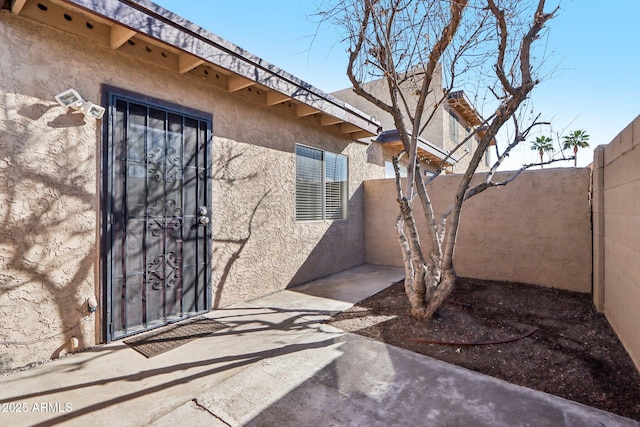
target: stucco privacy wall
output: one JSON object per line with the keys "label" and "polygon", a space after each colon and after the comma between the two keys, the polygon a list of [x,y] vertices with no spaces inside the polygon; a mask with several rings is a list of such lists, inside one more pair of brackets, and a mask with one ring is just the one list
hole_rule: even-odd
{"label": "stucco privacy wall", "polygon": [[[247,99],[256,91],[231,94],[215,88],[197,78],[168,71],[2,10],[0,14],[0,173],[0,315],[4,323],[0,331],[0,371],[53,357],[67,350],[71,336],[78,338],[80,348],[95,344],[101,335],[100,312],[87,314],[86,298],[103,296],[100,278],[100,212],[102,123],[66,111],[54,101],[54,95],[72,86],[87,99],[100,103],[103,83],[213,115],[213,300],[218,307],[265,294],[364,262],[363,183],[364,178],[384,176],[383,168],[367,163],[367,146],[347,140],[329,127],[321,127],[314,117],[299,119],[288,104],[267,108]],[[347,221],[296,223],[294,219],[295,147],[297,142],[349,155],[349,215]]]}
{"label": "stucco privacy wall", "polygon": [[[469,200],[464,204],[454,262],[457,274],[466,277],[518,282],[541,285],[581,292],[591,292],[591,235],[589,191],[590,169],[550,169],[525,172],[506,187],[489,189]],[[366,260],[372,263],[402,266],[402,258],[395,228],[395,220],[398,214],[394,179],[369,181],[365,185],[365,210],[376,215],[366,215]],[[439,176],[429,187],[437,218],[452,199],[460,179],[460,175]],[[426,224],[421,208],[417,206],[416,213],[419,227],[424,231]],[[497,175],[497,180],[505,179],[510,173],[504,172]]]}
{"label": "stucco privacy wall", "polygon": [[593,166],[593,182],[594,296],[594,301],[599,310],[603,311],[636,365],[640,370],[640,167],[640,115],[607,145],[596,148]]}

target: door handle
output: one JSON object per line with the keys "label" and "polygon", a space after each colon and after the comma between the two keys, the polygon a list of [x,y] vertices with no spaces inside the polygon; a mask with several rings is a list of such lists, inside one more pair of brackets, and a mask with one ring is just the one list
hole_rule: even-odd
{"label": "door handle", "polygon": [[208,217],[207,218],[208,211],[206,206],[200,206],[198,209],[198,224],[201,225],[207,225],[210,221]]}

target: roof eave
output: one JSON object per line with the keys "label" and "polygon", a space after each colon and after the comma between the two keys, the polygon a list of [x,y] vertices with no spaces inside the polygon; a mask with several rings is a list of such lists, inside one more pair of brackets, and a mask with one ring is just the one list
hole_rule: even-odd
{"label": "roof eave", "polygon": [[[428,159],[433,162],[440,162],[446,159],[444,163],[447,166],[455,165],[458,161],[458,159],[423,138],[418,138],[418,154]],[[374,142],[378,142],[384,144],[388,144],[392,146],[396,146],[401,143],[397,129],[382,132]]]}
{"label": "roof eave", "polygon": [[112,22],[126,30],[131,30],[167,44],[195,58],[215,65],[231,72],[243,79],[262,85],[304,105],[356,127],[360,135],[365,134],[375,136],[380,125],[378,121],[364,113],[231,43],[171,12],[147,0],[61,0],[62,2],[75,6]]}
{"label": "roof eave", "polygon": [[467,97],[463,90],[458,90],[460,91],[451,92],[447,98],[449,106],[455,109],[459,113],[460,113],[467,123],[472,126],[481,126],[484,122],[482,117]]}

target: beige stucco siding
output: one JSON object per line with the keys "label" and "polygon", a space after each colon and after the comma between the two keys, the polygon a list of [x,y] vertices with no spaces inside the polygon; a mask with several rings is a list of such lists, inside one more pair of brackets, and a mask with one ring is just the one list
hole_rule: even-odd
{"label": "beige stucco siding", "polygon": [[[295,222],[295,155],[291,152],[267,149],[222,138],[216,138],[217,155],[215,164],[224,167],[230,155],[232,159],[227,170],[218,172],[214,180],[213,205],[214,219],[214,284],[222,305],[254,297],[259,293],[271,292],[351,267],[364,262],[363,194],[361,182],[366,172],[366,147],[362,145],[338,143],[332,149],[348,155],[350,179],[349,189],[348,216],[347,221],[332,221]],[[292,139],[292,149],[296,142]]]}
{"label": "beige stucco siding", "polygon": [[[104,298],[100,274],[102,159],[103,130],[107,116],[100,123],[57,105],[53,96],[71,87],[91,102],[100,103],[104,84],[209,114],[213,116],[212,285],[214,302],[221,306],[262,295],[364,262],[363,179],[383,177],[383,168],[367,162],[367,146],[344,138],[334,126],[322,127],[315,116],[299,119],[288,103],[268,108],[250,100],[257,92],[247,90],[231,94],[213,87],[200,78],[171,72],[4,11],[0,11],[0,164],[0,315],[4,321],[0,333],[0,371],[52,357],[68,350],[70,337],[78,337],[80,349],[100,342],[102,311],[90,315],[86,309],[86,298]],[[349,156],[349,215],[346,221],[296,223],[294,219],[295,169],[295,143],[300,143],[341,153]]]}

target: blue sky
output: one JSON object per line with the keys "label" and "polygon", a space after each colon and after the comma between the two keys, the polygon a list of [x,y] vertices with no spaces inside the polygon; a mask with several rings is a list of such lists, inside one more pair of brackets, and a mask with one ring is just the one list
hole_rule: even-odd
{"label": "blue sky", "polygon": [[[590,148],[579,152],[577,165],[584,166],[591,162],[593,148],[609,142],[640,113],[640,27],[637,23],[640,18],[640,0],[624,0],[611,4],[597,0],[561,0],[561,9],[557,17],[551,21],[547,44],[549,54],[545,68],[545,80],[533,91],[532,108],[542,114],[542,118],[552,122],[552,133],[565,134],[572,130],[584,129],[591,135]],[[318,1],[279,1],[237,0],[233,2],[204,0],[157,0],[158,4],[245,49],[326,92],[331,92],[350,86],[345,74],[346,58],[345,46],[339,43],[340,37],[336,29],[324,23],[319,29],[314,16]],[[503,169],[517,168],[523,163],[536,161],[535,153],[526,145],[513,153]],[[563,162],[557,165],[571,166],[573,162]],[[540,133],[549,134],[548,127]]]}

